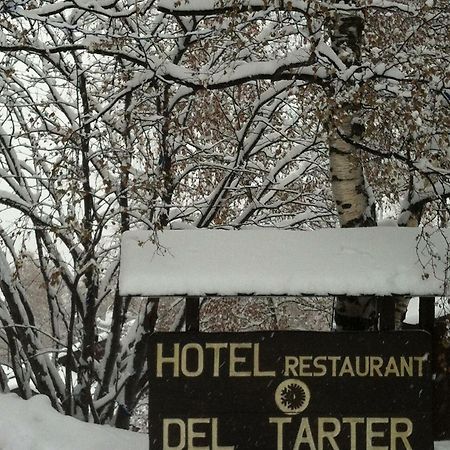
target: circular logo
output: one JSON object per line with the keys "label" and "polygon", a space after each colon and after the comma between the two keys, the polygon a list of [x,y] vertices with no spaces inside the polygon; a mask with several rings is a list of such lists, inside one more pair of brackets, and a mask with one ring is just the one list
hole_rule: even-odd
{"label": "circular logo", "polygon": [[275,392],[275,401],[278,408],[284,413],[290,415],[295,415],[305,410],[308,406],[311,398],[310,391],[306,384],[301,381],[294,379],[288,379],[279,384]]}

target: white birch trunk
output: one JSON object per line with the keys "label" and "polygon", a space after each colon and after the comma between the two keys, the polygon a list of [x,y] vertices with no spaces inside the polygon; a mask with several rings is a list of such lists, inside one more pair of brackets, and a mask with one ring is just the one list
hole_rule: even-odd
{"label": "white birch trunk", "polygon": [[[341,227],[355,227],[376,226],[376,221],[374,208],[370,200],[369,191],[365,181],[362,163],[358,150],[349,141],[357,139],[364,129],[357,122],[358,105],[343,104],[338,110],[330,111],[329,118],[329,135],[328,140],[330,156],[330,169],[332,190]],[[363,17],[354,12],[336,14],[333,25],[330,31],[333,49],[347,67],[359,62],[361,53],[362,32],[364,24]],[[369,330],[377,327],[377,300],[372,297],[357,297],[343,296],[337,298],[335,309],[335,321],[337,330]]]}
{"label": "white birch trunk", "polygon": [[330,167],[331,177],[331,185],[341,227],[355,227],[376,226],[376,221],[374,208],[364,176],[363,169],[359,153],[355,147],[349,143],[345,141],[343,137],[354,138],[352,131],[351,117],[347,117],[338,125],[332,125],[329,136]]}
{"label": "white birch trunk", "polygon": [[[331,111],[329,117],[329,131],[328,140],[330,156],[330,163],[331,185],[341,227],[358,227],[377,226],[376,220],[375,205],[365,179],[361,158],[358,149],[349,142],[357,142],[363,132],[364,128],[358,119],[358,104],[344,104],[337,110]],[[363,16],[359,12],[338,13],[334,19],[333,26],[330,31],[333,49],[347,67],[360,63],[362,36],[364,24]],[[357,297],[343,296],[337,298],[335,309],[335,321],[337,330],[366,330],[375,329],[378,323],[377,302],[377,297]],[[409,302],[406,297],[391,298],[395,303],[395,328],[399,330]],[[406,226],[417,226],[418,221],[417,214],[411,214],[408,218]],[[351,0],[343,0],[350,4]]]}

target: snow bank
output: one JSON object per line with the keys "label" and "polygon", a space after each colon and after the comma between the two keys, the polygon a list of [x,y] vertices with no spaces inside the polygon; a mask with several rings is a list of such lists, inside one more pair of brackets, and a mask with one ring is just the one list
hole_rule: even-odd
{"label": "snow bank", "polygon": [[27,401],[23,400],[14,394],[0,394],[0,450],[121,450],[125,449],[142,450],[148,450],[148,439],[147,435],[120,430],[110,427],[85,423],[59,413],[52,408],[47,397],[40,395],[33,397]]}
{"label": "snow bank", "polygon": [[155,244],[151,232],[141,231],[130,231],[123,235],[121,253],[120,286],[121,295],[144,295],[155,296],[188,295],[199,296],[219,294],[224,295],[312,295],[373,295],[411,294],[436,296],[445,294],[446,269],[449,259],[450,230],[430,230],[426,236],[423,230],[406,228],[377,227],[361,229],[330,229],[305,232],[268,229],[234,231],[230,230],[172,230],[159,233]]}
{"label": "snow bank", "polygon": [[[407,313],[404,322],[408,324],[414,325],[419,323],[419,297],[413,297],[410,301],[408,307]],[[438,299],[435,303],[435,317],[438,318],[443,316],[449,314],[450,310],[450,306],[446,300],[447,299]]]}

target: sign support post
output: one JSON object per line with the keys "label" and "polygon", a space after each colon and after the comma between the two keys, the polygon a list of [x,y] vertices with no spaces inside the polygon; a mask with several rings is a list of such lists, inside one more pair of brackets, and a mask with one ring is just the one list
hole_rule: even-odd
{"label": "sign support post", "polygon": [[427,331],[431,334],[433,334],[434,323],[435,317],[435,297],[420,297],[419,304],[419,324],[421,329]]}
{"label": "sign support post", "polygon": [[186,332],[198,332],[200,323],[200,297],[186,297],[185,320],[186,328]]}
{"label": "sign support post", "polygon": [[395,329],[395,299],[388,297],[382,297],[378,299],[378,307],[380,314],[380,326],[379,324],[380,331],[389,331]]}

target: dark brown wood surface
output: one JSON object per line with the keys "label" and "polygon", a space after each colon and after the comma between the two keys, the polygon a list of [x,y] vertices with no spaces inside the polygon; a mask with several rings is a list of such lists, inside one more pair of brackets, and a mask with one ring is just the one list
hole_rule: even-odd
{"label": "dark brown wood surface", "polygon": [[292,450],[322,448],[326,450],[359,450],[367,448],[381,448],[401,450],[409,450],[407,445],[416,450],[432,449],[431,406],[430,334],[419,331],[412,332],[360,333],[262,332],[242,333],[159,333],[151,336],[149,414],[150,450]]}

